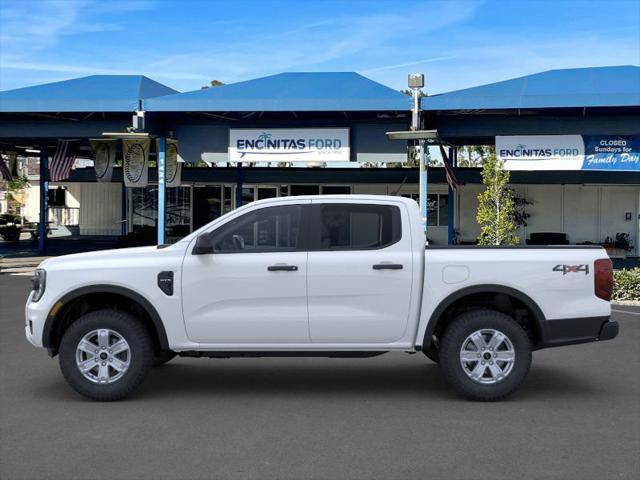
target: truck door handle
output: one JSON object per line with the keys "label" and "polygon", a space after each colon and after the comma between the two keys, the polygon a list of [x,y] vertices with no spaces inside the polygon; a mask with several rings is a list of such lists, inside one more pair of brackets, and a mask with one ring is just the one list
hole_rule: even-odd
{"label": "truck door handle", "polygon": [[384,263],[380,264],[375,264],[372,266],[374,270],[399,270],[403,269],[403,265],[401,264]]}
{"label": "truck door handle", "polygon": [[268,271],[297,271],[298,267],[294,265],[270,265],[272,266],[268,266]]}

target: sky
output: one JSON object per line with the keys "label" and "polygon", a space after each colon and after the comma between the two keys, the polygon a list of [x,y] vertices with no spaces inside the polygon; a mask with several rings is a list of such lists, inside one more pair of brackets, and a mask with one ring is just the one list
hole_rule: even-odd
{"label": "sky", "polygon": [[436,1],[372,0],[300,0],[296,1],[202,0],[0,0],[0,91],[94,74],[143,74],[180,91],[196,90],[213,79],[230,83],[287,71],[355,71],[398,90],[405,87],[407,73],[421,72],[426,74],[426,90],[430,95],[553,69],[595,66],[640,64],[640,0],[490,0]]}

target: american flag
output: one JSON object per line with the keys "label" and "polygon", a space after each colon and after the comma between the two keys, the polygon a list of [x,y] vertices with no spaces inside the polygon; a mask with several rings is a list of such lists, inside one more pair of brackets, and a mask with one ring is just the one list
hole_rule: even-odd
{"label": "american flag", "polygon": [[13,176],[10,169],[7,165],[4,159],[0,156],[0,177],[7,181],[11,181],[13,178]]}
{"label": "american flag", "polygon": [[76,158],[76,153],[71,144],[74,141],[68,140],[58,140],[57,148],[49,166],[50,176],[50,182],[58,182],[63,180],[69,178],[73,164]]}
{"label": "american flag", "polygon": [[442,145],[440,145],[440,152],[443,159],[447,183],[452,189],[456,189],[458,187],[458,183],[456,178],[455,173],[452,167],[449,159]]}

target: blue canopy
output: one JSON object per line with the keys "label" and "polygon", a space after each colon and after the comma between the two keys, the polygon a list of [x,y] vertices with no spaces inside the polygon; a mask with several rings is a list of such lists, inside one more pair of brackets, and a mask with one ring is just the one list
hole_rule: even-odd
{"label": "blue canopy", "polygon": [[139,109],[140,100],[157,96],[178,93],[173,89],[141,75],[94,75],[80,78],[11,90],[0,92],[0,112],[22,113],[27,112],[131,112]]}
{"label": "blue canopy", "polygon": [[423,109],[428,111],[449,110],[516,109],[523,108],[530,108],[534,109],[547,108],[640,106],[640,66],[613,66],[554,70],[476,87],[431,96],[423,98],[421,104]]}
{"label": "blue canopy", "polygon": [[299,111],[405,111],[411,109],[410,98],[398,91],[373,81],[354,72],[306,72],[302,73],[284,73],[222,86],[150,99],[144,102],[146,111],[168,112],[183,111],[206,112]]}

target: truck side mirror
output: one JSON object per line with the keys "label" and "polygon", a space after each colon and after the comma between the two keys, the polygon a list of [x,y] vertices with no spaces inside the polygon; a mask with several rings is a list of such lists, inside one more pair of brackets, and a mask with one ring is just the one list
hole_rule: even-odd
{"label": "truck side mirror", "polygon": [[205,233],[198,236],[194,247],[191,254],[195,255],[212,254],[214,253],[213,245],[211,233]]}

